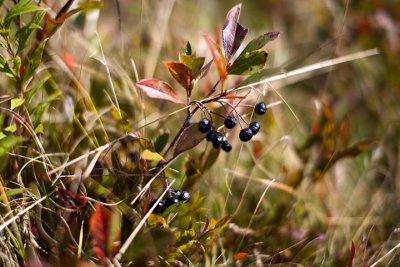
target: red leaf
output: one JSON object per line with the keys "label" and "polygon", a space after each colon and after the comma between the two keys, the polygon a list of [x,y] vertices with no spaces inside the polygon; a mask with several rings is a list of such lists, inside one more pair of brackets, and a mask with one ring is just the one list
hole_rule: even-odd
{"label": "red leaf", "polygon": [[180,104],[183,103],[174,90],[170,85],[165,82],[155,79],[146,79],[139,81],[136,85],[145,92],[147,96],[151,98],[167,100],[176,103]]}
{"label": "red leaf", "polygon": [[118,250],[120,238],[121,231],[120,222],[120,215],[118,211],[114,210],[114,213],[107,208],[96,202],[95,211],[91,217],[89,222],[89,226],[92,237],[92,246],[95,253],[98,259],[105,263],[105,259],[107,258],[111,260]]}
{"label": "red leaf", "polygon": [[227,13],[224,24],[222,32],[222,40],[225,53],[226,62],[227,61],[229,61],[230,57],[231,57],[234,44],[236,31],[240,14],[241,8],[241,4],[239,4],[235,6]]}
{"label": "red leaf", "polygon": [[223,87],[224,81],[226,80],[227,76],[227,71],[225,58],[222,53],[221,48],[211,37],[204,33],[202,33],[202,35],[206,42],[208,46],[218,70],[220,78],[221,86],[222,89]]}
{"label": "red leaf", "polygon": [[355,256],[356,251],[355,250],[354,242],[352,241],[350,252],[350,256],[349,257],[347,266],[350,267],[354,266],[353,265],[353,260]]}
{"label": "red leaf", "polygon": [[169,71],[176,81],[178,81],[187,91],[190,87],[191,81],[190,73],[190,69],[184,64],[180,62],[172,61],[163,62],[163,64],[167,67]]}
{"label": "red leaf", "polygon": [[90,227],[90,231],[93,237],[92,242],[92,246],[96,255],[98,259],[102,261],[108,257],[106,249],[107,239],[109,235],[109,225],[111,217],[111,211],[97,203],[96,202],[95,210],[90,219],[89,225]]}
{"label": "red leaf", "polygon": [[235,254],[234,257],[235,260],[241,260],[245,259],[248,255],[248,253],[244,252],[239,252]]}

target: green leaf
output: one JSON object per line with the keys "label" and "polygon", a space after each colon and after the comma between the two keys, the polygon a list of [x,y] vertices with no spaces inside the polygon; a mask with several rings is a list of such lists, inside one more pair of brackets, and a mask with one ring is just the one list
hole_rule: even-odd
{"label": "green leaf", "polygon": [[49,75],[48,73],[47,75],[34,84],[34,85],[26,94],[26,100],[28,104],[35,93],[36,93],[38,89],[43,87],[43,86],[51,77],[50,73]]}
{"label": "green leaf", "polygon": [[269,32],[259,36],[248,43],[248,44],[243,51],[242,50],[240,57],[243,53],[244,54],[247,52],[251,52],[260,49],[265,46],[268,42],[272,41],[278,37],[280,33],[278,32]]}
{"label": "green leaf", "polygon": [[6,59],[1,55],[0,56],[0,72],[2,72],[6,74],[7,76],[15,78],[16,76],[16,75],[15,71],[11,68],[10,67]]}
{"label": "green leaf", "polygon": [[6,155],[6,153],[10,151],[11,148],[22,140],[20,137],[14,136],[6,136],[6,137],[1,139],[0,142],[0,158]]}
{"label": "green leaf", "polygon": [[39,66],[41,62],[42,57],[45,45],[46,45],[48,39],[45,39],[32,53],[31,55],[26,58],[28,58],[28,62],[25,63],[26,69],[27,67],[26,72],[24,77],[24,81],[25,81],[33,75],[33,74]]}
{"label": "green leaf", "polygon": [[46,11],[41,10],[43,11],[38,12],[27,25],[20,29],[16,34],[16,36],[18,40],[18,47],[17,54],[21,53],[25,48],[26,48],[28,39],[31,34],[35,29],[40,28],[40,23],[46,13]]}
{"label": "green leaf", "polygon": [[[25,189],[23,188],[16,188],[14,189],[8,189],[6,192],[7,199],[8,198],[13,197],[13,196],[21,194],[25,192]],[[0,201],[3,201],[2,197],[0,195]]]}
{"label": "green leaf", "polygon": [[42,123],[40,123],[35,129],[35,133],[40,134],[38,133],[42,133],[43,135],[44,131],[44,127]]}
{"label": "green leaf", "polygon": [[157,137],[157,138],[154,143],[154,147],[156,152],[159,153],[163,150],[167,143],[169,138],[169,133],[164,133]]}
{"label": "green leaf", "polygon": [[17,127],[15,123],[13,124],[12,124],[8,126],[5,128],[4,129],[5,132],[14,133],[17,129]]}
{"label": "green leaf", "polygon": [[182,62],[181,57],[181,56],[185,55],[186,56],[191,56],[192,54],[192,49],[189,41],[188,41],[185,46],[180,49],[179,57],[179,61]]}
{"label": "green leaf", "polygon": [[13,98],[15,99],[11,99],[11,105],[10,109],[12,110],[20,106],[24,103],[24,99],[20,98]]}
{"label": "green leaf", "polygon": [[6,135],[2,132],[0,132],[0,140],[6,137]]}
{"label": "green leaf", "polygon": [[27,13],[31,13],[37,11],[45,10],[45,9],[39,6],[29,5],[33,1],[31,0],[21,0],[8,11],[6,16],[4,20],[4,26],[8,29],[13,19],[17,16]]}
{"label": "green leaf", "polygon": [[240,55],[234,62],[228,70],[229,75],[230,74],[237,75],[247,75],[252,74],[264,68],[268,55],[269,54],[264,51],[255,51],[251,52],[247,52],[243,54]]}
{"label": "green leaf", "polygon": [[45,111],[49,105],[49,102],[44,102],[35,107],[32,113],[34,114],[34,119],[33,124],[34,128],[38,127],[41,122],[42,118],[43,115]]}

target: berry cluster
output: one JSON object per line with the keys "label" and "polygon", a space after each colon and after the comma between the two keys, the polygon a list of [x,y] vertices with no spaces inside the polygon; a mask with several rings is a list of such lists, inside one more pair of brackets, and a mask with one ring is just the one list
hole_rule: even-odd
{"label": "berry cluster", "polygon": [[[209,120],[204,118],[199,123],[199,131],[203,133],[208,133],[206,137],[206,141],[212,142],[213,147],[217,149],[220,148],[226,152],[230,152],[232,150],[232,146],[226,139],[222,133],[217,131],[214,126]],[[242,128],[239,134],[239,138],[242,142],[246,142],[252,139],[252,137],[258,133],[260,129],[260,124],[256,121],[252,121],[254,122],[249,123],[248,128]],[[235,116],[228,115],[224,121],[224,125],[226,129],[232,129],[237,125],[237,120]],[[267,110],[267,106],[265,102],[260,102],[255,105],[254,109],[256,114],[261,115],[265,114]]]}
{"label": "berry cluster", "polygon": [[[182,201],[187,202],[191,201],[190,200],[190,193],[186,191],[181,191],[173,189],[171,189],[170,194],[170,195],[165,201],[161,199],[153,211],[153,213],[159,214],[164,212],[168,207]],[[157,200],[155,200],[151,202],[150,207],[154,205],[156,201]]]}

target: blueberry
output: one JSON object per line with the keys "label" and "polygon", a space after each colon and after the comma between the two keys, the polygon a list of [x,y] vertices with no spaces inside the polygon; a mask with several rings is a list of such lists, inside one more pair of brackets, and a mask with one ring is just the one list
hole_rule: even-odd
{"label": "blueberry", "polygon": [[[166,207],[166,206],[163,200],[160,200],[160,201],[157,205],[153,211],[153,213],[158,213],[156,214],[163,213],[165,211]],[[156,200],[155,200],[150,203],[150,208],[155,205]]]}
{"label": "blueberry", "polygon": [[218,131],[212,130],[207,134],[206,139],[208,141],[212,141],[214,137],[217,132]]}
{"label": "blueberry", "polygon": [[168,207],[179,202],[179,198],[175,196],[170,196],[172,197],[168,197],[166,200],[166,207]]}
{"label": "blueberry", "polygon": [[265,114],[267,110],[267,106],[265,102],[259,102],[261,103],[257,103],[255,107],[255,113],[260,114],[258,115],[262,115]]}
{"label": "blueberry", "polygon": [[188,202],[190,201],[190,193],[186,191],[183,191],[179,197],[180,202],[181,201]]}
{"label": "blueberry", "polygon": [[209,120],[205,119],[202,119],[199,123],[199,128],[198,128],[200,132],[205,133],[209,132],[211,130],[212,124]]}
{"label": "blueberry", "polygon": [[253,135],[252,130],[248,128],[245,128],[240,131],[239,137],[242,142],[246,142],[250,140],[251,139]]}
{"label": "blueberry", "polygon": [[212,143],[215,148],[219,148],[221,145],[223,141],[223,135],[221,133],[217,132],[216,131],[213,137],[212,142]]}
{"label": "blueberry", "polygon": [[258,122],[254,121],[249,124],[249,128],[252,132],[253,135],[255,135],[259,132],[260,128],[260,124]]}
{"label": "blueberry", "polygon": [[232,145],[227,141],[223,141],[223,143],[221,145],[222,150],[224,150],[226,152],[230,152],[232,149]]}
{"label": "blueberry", "polygon": [[227,116],[224,121],[224,124],[226,128],[231,129],[235,127],[237,123],[236,118],[232,116]]}

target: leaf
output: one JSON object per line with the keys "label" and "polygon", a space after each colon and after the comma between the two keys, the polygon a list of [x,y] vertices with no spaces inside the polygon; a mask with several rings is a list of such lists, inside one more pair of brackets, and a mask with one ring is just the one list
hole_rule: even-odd
{"label": "leaf", "polygon": [[241,260],[245,259],[248,255],[248,253],[244,252],[239,252],[235,254],[234,257],[235,260]]}
{"label": "leaf", "polygon": [[12,110],[20,106],[24,103],[24,99],[20,98],[13,98],[15,99],[11,99],[11,105],[10,109]]}
{"label": "leaf", "polygon": [[145,79],[140,81],[139,81],[136,85],[145,92],[147,96],[151,98],[167,100],[176,103],[180,104],[183,103],[182,101],[175,92],[173,88],[168,84],[167,83],[160,80],[154,79]]}
{"label": "leaf", "polygon": [[155,151],[159,153],[163,150],[167,143],[169,138],[169,133],[164,133],[157,137],[157,138],[154,143],[154,147]]}
{"label": "leaf", "polygon": [[204,57],[195,57],[193,60],[192,65],[190,69],[191,69],[191,76],[192,80],[197,78],[201,73],[202,67],[204,65],[205,59]]}
{"label": "leaf", "polygon": [[268,55],[268,53],[264,51],[252,51],[241,55],[240,57],[236,59],[229,69],[228,72],[229,74],[240,75],[247,75],[252,74],[263,68],[264,68]]}
{"label": "leaf", "polygon": [[199,73],[195,79],[193,81],[193,88],[195,84],[206,75],[207,75],[208,72],[210,68],[213,61],[211,59],[205,66],[201,68]]}
{"label": "leaf", "polygon": [[353,266],[353,262],[355,255],[356,252],[354,242],[352,241],[351,245],[350,254],[348,260],[348,262],[347,267],[351,267]]}
{"label": "leaf", "polygon": [[29,61],[25,63],[26,69],[25,76],[24,74],[24,79],[25,81],[33,75],[33,74],[39,66],[41,62],[42,57],[45,45],[46,45],[48,39],[45,39],[32,53],[31,55],[27,56],[27,61]]}
{"label": "leaf", "polygon": [[10,125],[5,128],[4,127],[4,131],[10,133],[14,133],[17,129],[17,127],[15,123],[14,123]]}
{"label": "leaf", "polygon": [[141,158],[145,160],[153,161],[157,161],[158,162],[164,160],[164,158],[159,154],[155,152],[151,152],[150,150],[146,149],[141,154]]}
{"label": "leaf", "polygon": [[233,56],[238,49],[242,43],[244,39],[248,32],[248,28],[246,28],[242,25],[239,22],[237,25],[234,42],[233,45],[231,53]]}
{"label": "leaf", "polygon": [[231,57],[233,49],[235,38],[236,31],[240,14],[241,8],[241,4],[239,4],[230,9],[227,13],[222,31],[222,41],[225,54],[225,58],[228,62]]}
{"label": "leaf", "polygon": [[269,32],[259,36],[248,43],[248,44],[245,48],[241,53],[241,55],[247,52],[251,52],[260,49],[265,46],[268,42],[272,41],[277,38],[280,34],[279,32]]}
{"label": "leaf", "polygon": [[177,142],[174,153],[174,157],[180,154],[185,151],[189,150],[197,145],[202,141],[203,141],[207,134],[208,133],[203,133],[198,130],[199,124],[200,123],[196,123],[192,125],[191,125],[185,129],[184,129]]}
{"label": "leaf", "polygon": [[18,47],[17,54],[21,53],[26,47],[28,38],[35,29],[40,28],[40,23],[45,15],[47,11],[41,11],[36,14],[28,24],[19,30],[16,34],[16,35],[18,39]]}
{"label": "leaf", "polygon": [[[23,188],[17,188],[15,189],[8,189],[6,192],[6,196],[9,198],[14,196],[17,195],[21,194],[25,192],[25,189]],[[1,194],[0,196],[0,201],[3,201]]]}
{"label": "leaf", "polygon": [[22,138],[15,136],[7,136],[1,139],[0,140],[0,157],[4,156],[8,152],[9,152],[12,147],[21,141],[22,141]]}
{"label": "leaf", "polygon": [[147,222],[149,226],[158,225],[167,226],[165,218],[159,215],[155,214],[150,214],[150,215],[147,220]]}
{"label": "leaf", "polygon": [[201,69],[204,63],[205,59],[204,57],[198,57],[183,55],[181,55],[180,60],[180,62],[184,64],[185,66],[189,68],[192,80],[196,79],[199,74],[201,73]]}
{"label": "leaf", "polygon": [[34,132],[35,130],[35,133],[39,134],[39,133],[43,134],[44,132],[44,127],[42,123],[41,123],[35,128]]}
{"label": "leaf", "polygon": [[41,10],[45,10],[45,9],[39,6],[30,5],[30,3],[34,0],[21,0],[8,11],[6,16],[4,19],[4,24],[6,28],[10,28],[9,27],[13,19],[17,16],[27,13],[29,13]]}
{"label": "leaf", "polygon": [[188,41],[185,46],[180,49],[179,58],[180,62],[182,62],[181,56],[190,56],[192,55],[192,51],[191,46],[189,41]]}
{"label": "leaf", "polygon": [[98,259],[104,262],[106,258],[111,258],[117,251],[117,244],[120,238],[120,216],[117,210],[111,211],[105,207],[98,203],[95,204],[95,210],[90,219],[89,224],[90,233],[92,234],[92,246],[95,253]]}
{"label": "leaf", "polygon": [[184,64],[180,62],[172,61],[167,61],[162,63],[167,67],[169,71],[176,81],[178,81],[187,91],[190,87],[191,83],[191,78],[190,69]]}
{"label": "leaf", "polygon": [[221,88],[223,88],[224,81],[225,81],[227,77],[227,73],[226,64],[225,58],[222,53],[221,48],[211,37],[204,33],[202,33],[202,35],[205,40],[212,55],[214,61],[217,67],[221,84]]}

